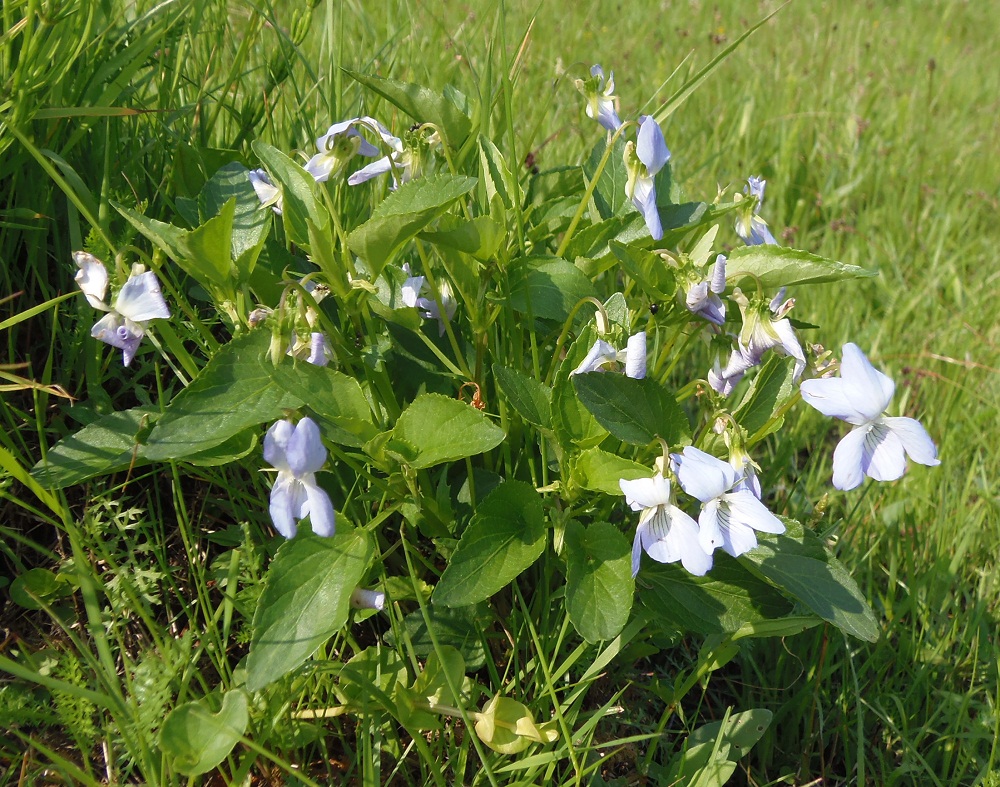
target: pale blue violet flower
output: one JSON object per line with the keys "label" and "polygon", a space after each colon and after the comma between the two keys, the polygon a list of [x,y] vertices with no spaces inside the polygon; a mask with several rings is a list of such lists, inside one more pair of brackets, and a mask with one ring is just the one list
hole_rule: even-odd
{"label": "pale blue violet flower", "polygon": [[646,372],[646,335],[643,330],[629,337],[625,351],[619,352],[610,343],[601,339],[597,340],[581,363],[571,372],[569,376],[597,371],[602,371],[609,365],[616,365],[624,360],[626,376],[635,379],[644,379]]}
{"label": "pale blue violet flower", "polygon": [[751,176],[748,180],[743,193],[754,201],[739,212],[735,224],[735,229],[740,238],[748,245],[777,245],[777,242],[771,233],[766,222],[759,215],[759,210],[763,203],[766,181],[756,176]]}
{"label": "pale blue violet flower", "polygon": [[680,562],[689,573],[703,577],[713,565],[712,555],[700,546],[698,525],[690,516],[674,505],[668,479],[658,473],[651,478],[631,480],[621,479],[619,483],[627,503],[633,511],[641,511],[633,545],[632,558],[632,575],[636,575],[639,570],[642,549],[656,562],[667,563]]}
{"label": "pale blue violet flower", "polygon": [[271,207],[274,212],[278,215],[282,215],[282,195],[280,189],[274,185],[266,171],[262,169],[248,171],[248,177],[252,184],[256,194],[263,207]]}
{"label": "pale blue violet flower", "polygon": [[143,272],[142,266],[135,266],[132,274],[119,291],[110,307],[104,301],[108,284],[107,270],[101,261],[87,252],[78,251],[73,253],[74,260],[79,269],[75,275],[75,279],[90,305],[107,314],[94,325],[91,333],[92,337],[123,351],[123,366],[129,366],[144,335],[149,320],[170,318],[170,312],[162,295],[158,280],[152,271]]}
{"label": "pale blue violet flower", "polygon": [[689,288],[686,294],[686,306],[688,310],[719,326],[724,325],[726,312],[725,305],[718,296],[726,290],[726,265],[727,259],[726,255],[719,254],[714,262],[708,279],[698,283]]}
{"label": "pale blue violet flower", "polygon": [[440,135],[435,131],[425,136],[420,129],[406,135],[406,141],[395,136],[379,125],[378,130],[384,144],[390,149],[390,153],[351,174],[348,179],[348,185],[357,185],[389,172],[392,177],[391,189],[395,190],[401,185],[423,174],[425,167],[425,159],[430,154],[430,150],[441,143]]}
{"label": "pale blue violet flower", "polygon": [[351,607],[357,609],[372,609],[380,611],[384,609],[386,599],[385,592],[361,588],[356,588],[352,593],[350,600]]}
{"label": "pale blue violet flower", "polygon": [[587,100],[586,113],[588,117],[595,120],[609,132],[616,132],[622,124],[615,107],[614,82],[614,73],[610,71],[606,84],[603,70],[600,65],[593,65],[590,70],[591,77],[589,80],[577,79],[574,84]]}
{"label": "pale blue violet flower", "polygon": [[894,383],[889,377],[875,369],[857,345],[849,343],[844,346],[840,378],[811,379],[802,383],[800,390],[804,400],[825,415],[843,420],[855,426],[838,444],[833,456],[833,485],[840,490],[854,489],[861,484],[865,475],[879,481],[897,480],[905,473],[907,456],[921,464],[935,466],[939,464],[936,447],[922,425],[913,418],[890,417],[883,415],[894,393]]}
{"label": "pale blue violet flower", "polygon": [[445,324],[452,319],[457,309],[457,302],[449,284],[445,280],[439,283],[438,300],[421,296],[421,292],[426,287],[424,276],[410,276],[410,268],[408,263],[404,263],[403,270],[408,276],[402,287],[401,294],[402,300],[405,306],[417,309],[423,319],[436,319],[439,324],[439,335],[443,335],[446,329]]}
{"label": "pale blue violet flower", "polygon": [[795,300],[790,298],[781,304],[780,300],[784,293],[783,289],[769,302],[758,300],[751,301],[738,291],[734,296],[742,311],[743,325],[738,340],[740,352],[751,366],[757,365],[766,351],[773,348],[795,359],[794,379],[802,374],[806,364],[804,352],[786,315],[795,306]]}
{"label": "pale blue violet flower", "polygon": [[779,534],[785,531],[783,523],[769,511],[750,490],[738,487],[745,476],[731,465],[692,446],[687,446],[682,453],[670,455],[682,489],[703,503],[699,519],[699,543],[706,553],[710,553],[720,546],[735,558],[757,546],[755,531]]}
{"label": "pale blue violet flower", "polygon": [[318,183],[327,181],[331,175],[341,171],[355,154],[374,158],[379,155],[380,150],[362,137],[356,127],[360,124],[370,127],[381,133],[385,131],[377,121],[369,117],[359,117],[331,125],[326,134],[316,140],[317,152],[307,163],[304,168]]}
{"label": "pale blue violet flower", "polygon": [[650,234],[654,240],[659,240],[664,236],[656,202],[655,177],[669,159],[671,154],[667,147],[660,127],[651,116],[643,116],[640,121],[636,142],[629,141],[625,146],[624,158],[627,171],[626,192],[635,207],[643,216]]}
{"label": "pale blue violet flower", "polygon": [[327,451],[322,443],[319,428],[310,418],[304,417],[294,426],[290,420],[277,421],[267,432],[264,442],[264,458],[279,472],[271,490],[269,511],[276,530],[287,539],[296,536],[298,521],[309,515],[314,534],[327,537],[333,536],[335,531],[335,511],[328,495],[316,482],[315,473],[321,469],[327,458]]}
{"label": "pale blue violet flower", "polygon": [[322,332],[314,331],[310,332],[308,341],[300,341],[296,332],[292,330],[290,338],[290,345],[286,354],[306,361],[311,364],[319,366],[327,366],[332,356],[328,341]]}

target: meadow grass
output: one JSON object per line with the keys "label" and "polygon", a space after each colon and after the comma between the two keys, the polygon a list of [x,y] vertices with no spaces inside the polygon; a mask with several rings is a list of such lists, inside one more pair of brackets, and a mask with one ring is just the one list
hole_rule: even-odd
{"label": "meadow grass", "polygon": [[[769,707],[775,720],[737,774],[747,784],[1000,784],[1000,741],[997,556],[1000,550],[995,439],[1000,391],[1000,335],[991,307],[1000,291],[994,255],[1000,241],[997,121],[1000,74],[988,65],[1000,23],[986,3],[790,3],[738,50],[663,124],[679,180],[690,193],[707,194],[757,173],[769,180],[764,214],[783,243],[881,271],[878,279],[796,292],[800,319],[820,324],[828,347],[857,341],[897,380],[899,412],[920,417],[939,445],[942,465],[849,498],[832,490],[828,455],[843,431],[811,413],[796,415],[762,462],[781,506],[798,511],[829,494],[814,519],[875,608],[884,630],[876,644],[857,643],[826,625],[780,641],[754,640],[703,689],[699,683],[669,720],[661,688],[689,666],[700,643],[647,659],[641,646],[610,663],[611,650],[579,648],[562,616],[546,617],[551,598],[513,590],[506,624],[512,648],[488,642],[486,668],[494,684],[564,710],[556,752],[520,765],[478,751],[459,722],[424,740],[386,731],[372,719],[288,720],[287,705],[317,707],[332,697],[333,674],[262,698],[257,731],[228,771],[234,784],[253,777],[278,783],[547,783],[551,779],[631,784],[659,723],[669,723],[664,750],[700,718],[721,718],[728,708]],[[492,122],[509,130],[512,162],[531,154],[542,169],[585,157],[595,135],[571,80],[595,62],[614,70],[623,107],[653,108],[775,4],[697,3],[462,4],[319,2],[308,6],[211,3],[138,6],[88,0],[51,2],[5,2],[0,52],[0,291],[0,323],[11,365],[0,413],[0,546],[8,579],[40,566],[76,571],[80,593],[44,611],[28,611],[5,598],[3,665],[12,678],[0,688],[0,760],[9,770],[3,783],[171,783],[151,732],[169,709],[233,678],[264,569],[275,547],[261,513],[267,482],[236,467],[149,467],[56,494],[33,488],[25,473],[58,438],[105,412],[151,402],[180,387],[214,337],[212,323],[191,314],[174,372],[155,375],[164,391],[137,392],[123,383],[117,359],[96,350],[89,336],[91,313],[75,295],[69,253],[85,245],[114,247],[123,229],[109,202],[144,203],[148,215],[167,220],[192,185],[235,156],[252,165],[251,140],[304,150],[330,122],[364,112],[389,116],[391,109],[346,77],[341,66],[488,97],[509,77],[519,100],[496,109]],[[356,651],[377,635],[370,623],[334,636],[326,652]],[[558,679],[583,664],[589,696],[573,697]],[[71,409],[56,384],[80,401]]]}

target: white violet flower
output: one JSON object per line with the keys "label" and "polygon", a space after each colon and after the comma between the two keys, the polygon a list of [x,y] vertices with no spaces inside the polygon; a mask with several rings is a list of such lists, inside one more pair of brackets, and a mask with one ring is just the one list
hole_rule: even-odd
{"label": "white violet flower", "polygon": [[825,415],[851,423],[855,428],[842,439],[835,450],[833,460],[833,485],[840,490],[854,489],[861,484],[865,475],[879,481],[897,480],[905,473],[907,456],[921,464],[935,466],[939,464],[936,447],[922,425],[913,418],[887,416],[883,414],[894,394],[894,383],[889,377],[874,368],[856,344],[849,343],[844,346],[839,378],[810,379],[802,383],[800,390],[804,400]]}
{"label": "white violet flower", "polygon": [[[735,225],[735,229],[740,238],[748,245],[777,245],[777,242],[770,231],[767,224],[758,214],[759,209],[763,203],[766,181],[756,176],[751,176],[748,181],[743,193],[755,200],[755,205],[749,205],[738,213]],[[736,195],[738,199],[742,199],[741,195]]]}
{"label": "white violet flower", "polygon": [[603,71],[600,65],[593,65],[590,70],[591,78],[587,80],[579,79],[575,80],[575,86],[587,98],[586,115],[595,120],[609,132],[616,132],[622,123],[615,109],[614,80],[614,73],[610,71],[606,84]]}
{"label": "white violet flower", "polygon": [[316,140],[317,153],[307,163],[304,168],[318,183],[327,181],[331,175],[341,171],[352,157],[359,154],[368,157],[379,156],[380,150],[362,137],[356,127],[359,123],[374,127],[381,135],[385,130],[377,121],[369,117],[359,117],[331,125],[327,132]]}
{"label": "white violet flower", "polygon": [[282,215],[283,201],[280,189],[272,183],[266,171],[262,169],[248,171],[248,177],[262,206],[271,208],[278,215]]}
{"label": "white violet flower", "polygon": [[620,352],[607,342],[601,339],[597,340],[581,363],[569,375],[574,375],[598,371],[603,371],[605,366],[618,363],[624,361],[626,376],[635,379],[643,379],[646,374],[646,335],[643,330],[629,337],[625,351]]}
{"label": "white violet flower", "polygon": [[680,484],[685,491],[703,503],[699,519],[699,541],[702,548],[710,553],[720,546],[735,558],[757,546],[755,530],[778,534],[785,532],[785,526],[757,498],[751,490],[740,487],[746,476],[727,463],[690,445],[682,453],[671,456]]}
{"label": "white violet flower", "polygon": [[691,286],[687,291],[685,304],[688,310],[700,316],[716,325],[722,326],[725,322],[726,308],[719,295],[725,291],[726,285],[726,265],[727,259],[726,255],[718,254],[707,279]]}
{"label": "white violet flower", "polygon": [[635,207],[643,216],[651,237],[655,240],[660,240],[663,235],[662,227],[656,202],[655,179],[658,172],[665,166],[671,155],[667,147],[660,127],[651,116],[642,116],[636,142],[629,141],[625,146],[624,158],[627,171],[626,192]]}
{"label": "white violet flower", "polygon": [[633,545],[632,558],[632,575],[637,575],[640,565],[641,553],[643,549],[652,559],[662,563],[680,562],[689,573],[703,577],[713,565],[712,554],[700,546],[698,526],[692,518],[674,505],[670,492],[670,481],[658,473],[651,478],[631,480],[620,479],[619,485],[632,511],[641,511]]}
{"label": "white violet flower", "polygon": [[94,325],[91,332],[93,337],[123,351],[123,366],[129,366],[144,335],[149,320],[170,318],[170,312],[162,295],[158,280],[152,271],[143,272],[142,266],[135,266],[132,274],[117,294],[112,305],[108,306],[104,301],[108,284],[107,270],[101,261],[87,252],[77,251],[72,254],[78,269],[75,279],[90,305],[107,314]]}
{"label": "white violet flower", "polygon": [[269,510],[275,528],[286,538],[293,538],[297,531],[297,521],[309,516],[314,534],[327,537],[333,536],[335,531],[335,511],[328,495],[316,482],[315,473],[321,469],[327,458],[327,451],[322,443],[319,428],[310,418],[304,417],[294,426],[290,420],[277,421],[267,432],[264,442],[264,458],[279,472],[271,490]]}

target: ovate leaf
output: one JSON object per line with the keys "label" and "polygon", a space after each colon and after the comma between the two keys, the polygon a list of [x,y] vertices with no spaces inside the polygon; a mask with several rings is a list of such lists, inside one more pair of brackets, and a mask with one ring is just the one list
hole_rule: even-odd
{"label": "ovate leaf", "polygon": [[581,299],[595,296],[596,292],[589,278],[574,264],[562,259],[540,258],[524,258],[513,264],[510,274],[511,305],[514,310],[536,317],[564,321]]}
{"label": "ovate leaf", "polygon": [[373,280],[377,278],[393,252],[423,229],[446,210],[450,204],[471,190],[477,182],[475,178],[445,174],[438,174],[433,176],[411,180],[389,195],[381,202],[368,220],[353,230],[348,237],[349,247],[365,261]]}
{"label": "ovate leaf", "polygon": [[252,143],[252,149],[264,165],[277,185],[281,188],[282,198],[282,216],[287,234],[293,243],[306,249],[310,248],[308,222],[312,222],[315,227],[322,227],[330,221],[322,206],[317,184],[312,176],[299,164],[274,147],[258,139]]}
{"label": "ovate leaf", "polygon": [[190,385],[176,395],[156,424],[142,450],[144,457],[150,460],[178,459],[210,449],[249,427],[281,418],[284,410],[300,407],[303,401],[277,385],[272,379],[263,357],[270,343],[270,331],[257,330],[237,338],[218,351]]}
{"label": "ovate leaf", "polygon": [[505,481],[480,503],[472,519],[461,537],[459,544],[439,582],[432,598],[435,604],[452,607],[470,605],[489,597],[504,587],[525,570],[541,555],[545,545],[544,517],[541,498],[530,485],[519,481]]}
{"label": "ovate leaf", "polygon": [[303,533],[282,544],[268,570],[264,590],[258,602],[253,623],[254,632],[247,664],[247,689],[257,691],[303,663],[319,646],[347,623],[351,594],[361,581],[372,554],[372,542],[367,532],[359,529],[343,529],[330,539]]}
{"label": "ovate leaf", "polygon": [[878,276],[878,272],[832,260],[807,252],[780,246],[766,244],[735,248],[729,254],[726,265],[728,282],[739,284],[741,277],[753,276],[764,289],[777,289],[784,286],[821,283]]}
{"label": "ovate leaf", "polygon": [[618,455],[609,453],[595,447],[584,451],[578,456],[573,466],[572,481],[582,488],[615,496],[623,494],[618,481],[650,477],[652,473],[651,468]]}
{"label": "ovate leaf", "polygon": [[400,447],[398,453],[412,467],[419,469],[482,453],[497,446],[504,439],[504,432],[478,410],[462,401],[437,394],[422,394],[415,399],[400,416],[391,434],[389,448]]}
{"label": "ovate leaf", "polygon": [[751,570],[796,599],[817,615],[858,639],[873,642],[879,638],[880,630],[877,619],[857,585],[841,563],[830,555],[816,536],[793,520],[783,519],[787,529],[784,535],[759,534],[757,547],[741,557],[740,561]]}
{"label": "ovate leaf", "polygon": [[614,638],[623,629],[631,610],[635,584],[631,572],[631,544],[619,530],[608,523],[596,522],[585,528],[575,521],[568,524],[565,536],[567,571],[566,602],[568,614],[576,630],[590,643]]}
{"label": "ovate leaf", "polygon": [[612,373],[592,372],[573,376],[573,385],[582,403],[609,432],[623,441],[636,445],[645,445],[659,437],[674,445],[690,440],[690,428],[686,417],[671,392],[651,378],[635,379]]}
{"label": "ovate leaf", "polygon": [[229,754],[246,730],[249,720],[247,695],[242,689],[235,689],[226,693],[223,698],[222,707],[218,713],[212,713],[205,700],[186,703],[174,708],[164,721],[159,736],[159,744],[174,770],[186,775],[193,776],[208,772],[221,763]]}
{"label": "ovate leaf", "polygon": [[544,428],[551,428],[551,415],[550,408],[551,390],[540,382],[517,370],[495,363],[492,368],[497,385],[511,406],[528,422]]}

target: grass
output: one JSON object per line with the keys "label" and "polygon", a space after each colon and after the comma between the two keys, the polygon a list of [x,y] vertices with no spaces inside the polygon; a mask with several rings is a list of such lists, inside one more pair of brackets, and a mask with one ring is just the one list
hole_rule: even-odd
{"label": "grass", "polygon": [[[531,153],[542,168],[581,159],[594,137],[571,79],[596,62],[614,70],[623,108],[654,107],[665,97],[776,4],[688,3],[651,11],[607,2],[455,6],[451,4],[322,2],[307,6],[179,3],[122,8],[112,1],[25,2],[4,3],[0,59],[0,292],[0,325],[13,373],[43,386],[6,391],[0,409],[0,547],[9,579],[37,566],[75,570],[80,592],[36,613],[4,600],[5,668],[23,670],[0,688],[0,759],[10,770],[3,783],[169,783],[151,731],[168,709],[229,681],[245,647],[249,615],[272,549],[259,508],[267,483],[238,467],[148,468],[57,494],[34,494],[22,476],[58,438],[100,413],[145,403],[89,338],[90,315],[74,297],[27,319],[28,310],[74,290],[70,252],[84,244],[113,246],[124,230],[109,203],[145,201],[149,215],[167,218],[200,177],[235,155],[250,163],[252,139],[303,150],[328,122],[363,111],[385,116],[388,107],[344,76],[341,66],[489,96],[511,64],[519,114],[509,117],[514,162]],[[831,492],[818,525],[870,599],[885,627],[879,643],[862,645],[825,626],[780,641],[756,640],[684,706],[684,719],[721,718],[727,708],[768,707],[776,719],[736,776],[747,784],[997,784],[1000,777],[996,568],[1000,547],[995,430],[1000,390],[1000,334],[991,307],[1000,291],[993,258],[999,241],[1000,167],[995,132],[1000,76],[988,65],[1000,23],[985,4],[905,2],[863,9],[845,0],[818,6],[800,1],[782,9],[663,124],[679,178],[693,195],[761,173],[769,180],[764,215],[784,243],[882,272],[877,280],[798,293],[795,316],[819,324],[830,347],[855,340],[896,379],[899,413],[919,416],[939,444],[942,465],[848,498],[831,491],[827,456],[841,430],[808,412],[794,417],[781,443],[768,443],[770,482],[781,481],[778,503],[793,511]],[[526,622],[541,619],[550,599],[513,594],[506,625],[516,647],[486,642],[491,683],[564,710],[566,729],[585,732],[577,750],[563,733],[557,752],[577,768],[629,782],[663,710],[655,688],[692,663],[681,654],[644,657],[638,643],[609,670],[627,693],[600,683],[601,652],[577,649],[560,617],[540,636]],[[332,697],[333,675],[307,686],[291,682],[261,699],[250,740],[268,740],[265,753],[246,748],[229,773],[277,782],[305,773],[318,781],[370,784],[553,778],[556,766],[543,758],[519,772],[502,757],[487,758],[486,771],[459,721],[424,742],[369,719],[288,722],[286,698],[308,690],[302,705]],[[549,702],[560,675],[590,662],[591,695]],[[381,632],[364,622],[328,643],[329,654],[356,652]],[[139,360],[133,376],[175,391],[186,374]],[[614,751],[617,765],[597,769],[599,751]],[[684,724],[673,718],[665,749],[679,739]],[[63,385],[80,403],[68,409],[54,386]],[[200,348],[185,335],[182,345],[194,360]],[[199,342],[210,344],[214,326],[206,322]],[[400,656],[416,662],[416,650],[401,645]]]}

